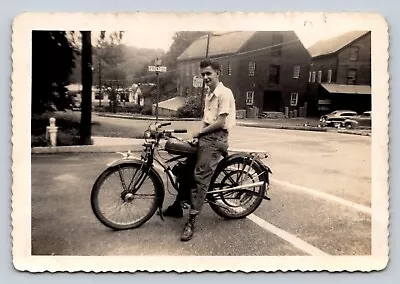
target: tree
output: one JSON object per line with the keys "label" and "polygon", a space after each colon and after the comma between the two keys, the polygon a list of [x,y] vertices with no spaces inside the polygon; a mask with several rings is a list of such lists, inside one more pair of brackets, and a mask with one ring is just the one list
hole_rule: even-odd
{"label": "tree", "polygon": [[68,80],[74,66],[74,51],[73,47],[67,38],[67,33],[63,31],[32,31],[32,38],[32,103],[31,105],[32,113],[41,113],[47,110],[52,109],[64,110],[68,105],[65,86],[69,84]]}
{"label": "tree", "polygon": [[[91,31],[81,31],[82,39],[82,62],[81,66],[82,70],[82,92],[81,115],[81,124],[80,139],[80,143],[85,145],[90,144],[91,140],[91,127],[92,93],[92,75],[93,70],[92,61],[92,52]],[[114,44],[118,39],[115,37],[122,38],[123,32],[119,32],[117,33],[111,33],[110,36],[111,43]],[[106,33],[102,31],[99,38],[99,42],[102,43],[106,37]]]}
{"label": "tree", "polygon": [[82,89],[81,117],[80,138],[80,144],[84,145],[88,145],[91,141],[91,119],[92,97],[92,54],[91,35],[91,31],[82,31]]}
{"label": "tree", "polygon": [[[178,78],[177,66],[178,66],[177,58],[193,41],[208,33],[207,32],[199,31],[181,31],[175,33],[172,44],[169,50],[161,57],[162,65],[167,66],[168,72],[166,73],[160,73],[159,83],[160,85],[160,100],[167,99],[176,96],[177,92]],[[150,62],[143,67],[139,73],[139,78],[134,81],[138,83],[143,83],[147,82],[156,83],[156,76],[151,73],[147,72],[147,66],[154,63]],[[155,58],[151,59],[154,60]]]}

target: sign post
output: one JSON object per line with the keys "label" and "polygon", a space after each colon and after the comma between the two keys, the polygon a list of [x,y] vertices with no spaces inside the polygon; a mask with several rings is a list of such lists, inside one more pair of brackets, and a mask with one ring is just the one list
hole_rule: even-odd
{"label": "sign post", "polygon": [[155,66],[149,66],[148,69],[149,72],[154,72],[156,73],[157,81],[157,90],[156,107],[155,111],[156,113],[156,124],[158,121],[158,113],[159,95],[159,73],[161,72],[165,72],[167,71],[167,67],[165,66],[161,66],[161,59],[157,58],[155,61]]}

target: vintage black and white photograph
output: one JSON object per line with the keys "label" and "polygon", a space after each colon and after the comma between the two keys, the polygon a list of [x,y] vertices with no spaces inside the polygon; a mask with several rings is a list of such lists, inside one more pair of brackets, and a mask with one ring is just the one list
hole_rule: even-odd
{"label": "vintage black and white photograph", "polygon": [[16,269],[32,271],[169,271],[263,271],[290,270],[367,271],[384,269],[388,260],[388,125],[389,99],[387,64],[387,27],[383,18],[375,14],[318,13],[302,14],[169,13],[149,14],[25,14],[15,19],[13,39],[13,253]]}

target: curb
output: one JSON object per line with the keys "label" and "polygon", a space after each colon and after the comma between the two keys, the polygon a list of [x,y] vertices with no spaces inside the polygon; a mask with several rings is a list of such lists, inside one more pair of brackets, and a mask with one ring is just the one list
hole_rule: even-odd
{"label": "curb", "polygon": [[[146,120],[156,120],[156,118],[152,116],[143,116],[123,115],[113,114],[103,113],[93,112],[94,115],[105,117],[110,117],[126,119]],[[159,116],[158,121],[200,121],[200,119],[198,118],[178,118],[170,117],[172,118],[164,117],[160,117]]]}
{"label": "curb", "polygon": [[312,131],[319,132],[326,132],[344,134],[356,135],[363,136],[367,136],[371,137],[372,136],[371,132],[361,132],[349,130],[340,130],[333,128],[332,129],[328,128],[309,127],[305,126],[285,126],[261,125],[251,124],[241,123],[237,123],[237,125],[242,126],[248,127],[263,128],[277,129],[292,130]]}
{"label": "curb", "polygon": [[91,145],[69,146],[43,147],[37,147],[31,148],[31,154],[45,154],[68,153],[110,153],[122,151],[141,152],[143,147],[142,148],[142,144],[130,144],[126,145]]}
{"label": "curb", "polygon": [[260,125],[252,124],[240,123],[240,122],[236,124],[239,126],[251,127],[258,128],[266,128],[275,129],[294,130],[311,131],[322,132],[326,132],[329,131],[325,128],[310,127],[302,126],[285,126],[279,125],[275,126],[271,125]]}

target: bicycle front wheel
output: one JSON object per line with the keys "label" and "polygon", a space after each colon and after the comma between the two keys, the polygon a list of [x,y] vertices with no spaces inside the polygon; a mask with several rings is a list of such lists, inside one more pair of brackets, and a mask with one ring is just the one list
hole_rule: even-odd
{"label": "bicycle front wheel", "polygon": [[122,230],[136,228],[140,226],[150,219],[157,210],[158,202],[157,192],[158,180],[156,176],[152,171],[140,164],[123,164],[105,170],[97,179],[92,189],[91,198],[91,204],[93,212],[99,221],[106,226],[115,230]]}

